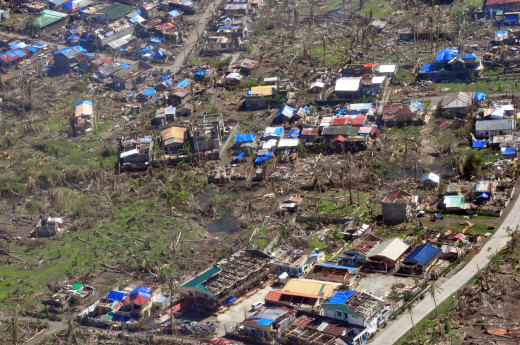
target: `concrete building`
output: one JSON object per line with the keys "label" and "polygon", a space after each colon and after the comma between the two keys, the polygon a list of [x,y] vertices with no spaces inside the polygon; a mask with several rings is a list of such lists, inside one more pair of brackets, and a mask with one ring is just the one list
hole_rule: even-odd
{"label": "concrete building", "polygon": [[398,238],[394,238],[382,242],[376,247],[368,253],[367,258],[368,267],[373,271],[384,272],[386,273],[393,269],[402,258],[410,247],[410,244]]}
{"label": "concrete building", "polygon": [[491,138],[495,136],[506,135],[511,135],[516,133],[515,121],[514,118],[507,118],[509,119],[489,120],[477,120],[475,124],[475,133],[476,137],[481,138]]}
{"label": "concrete building", "polygon": [[279,307],[267,307],[262,309],[257,313],[241,323],[244,328],[244,333],[250,337],[265,341],[270,341],[282,335],[284,330],[290,326],[296,320],[296,311],[290,308],[283,306]]}
{"label": "concrete building", "polygon": [[270,264],[276,268],[279,274],[286,272],[288,273],[290,277],[299,278],[305,276],[313,267],[317,263],[325,260],[325,256],[323,252],[315,250],[310,253],[306,253],[302,250],[293,250],[285,247],[281,247],[272,255],[276,258]]}
{"label": "concrete building", "polygon": [[398,224],[407,220],[411,215],[411,205],[414,198],[411,194],[401,190],[396,190],[385,195],[381,201],[382,205],[382,213],[385,223],[390,224]]}
{"label": "concrete building", "polygon": [[397,275],[408,276],[424,277],[427,273],[429,269],[441,254],[441,249],[434,246],[430,244],[423,244],[416,247],[403,261],[399,268]]}
{"label": "concrete building", "polygon": [[222,260],[214,266],[194,277],[177,288],[177,291],[183,296],[192,300],[195,307],[199,309],[214,311],[220,307],[230,303],[233,299],[241,296],[254,288],[258,287],[261,282],[266,279],[268,272],[269,256],[258,250],[241,250],[232,255],[230,258]]}
{"label": "concrete building", "polygon": [[327,303],[322,305],[322,308],[325,316],[333,319],[345,321],[349,324],[363,327],[367,327],[373,330],[372,333],[377,329],[377,322],[383,311],[384,304],[384,300],[367,292],[347,291],[340,291],[330,298],[330,299]]}
{"label": "concrete building", "polygon": [[137,61],[129,66],[116,72],[112,74],[112,87],[116,90],[124,90],[129,89],[144,82],[150,75],[153,67],[141,61]]}

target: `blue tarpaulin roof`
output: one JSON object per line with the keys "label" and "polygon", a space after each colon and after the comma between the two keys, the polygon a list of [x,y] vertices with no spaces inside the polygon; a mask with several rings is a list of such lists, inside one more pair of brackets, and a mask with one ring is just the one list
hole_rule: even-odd
{"label": "blue tarpaulin roof", "polygon": [[38,51],[38,49],[32,46],[28,46],[26,49],[34,53]]}
{"label": "blue tarpaulin roof", "polygon": [[256,323],[257,324],[267,326],[273,323],[275,320],[268,319],[264,318],[259,319]]}
{"label": "blue tarpaulin roof", "polygon": [[240,159],[244,157],[246,155],[244,154],[246,153],[243,152],[239,153],[236,157],[235,155],[234,159]]}
{"label": "blue tarpaulin roof", "polygon": [[268,136],[272,135],[275,136],[279,136],[283,134],[283,128],[281,127],[277,127],[272,129],[274,130],[270,132],[266,132],[264,136]]}
{"label": "blue tarpaulin roof", "polygon": [[335,115],[339,116],[343,115],[346,111],[346,109],[342,108],[344,109],[342,109]]}
{"label": "blue tarpaulin roof", "polygon": [[169,75],[161,76],[160,79],[166,80],[170,78],[171,76],[171,74],[167,74]]}
{"label": "blue tarpaulin roof", "polygon": [[478,198],[485,198],[485,199],[489,198],[489,195],[486,193],[481,193],[479,196],[478,194]]}
{"label": "blue tarpaulin roof", "polygon": [[125,297],[125,293],[124,292],[116,291],[110,291],[106,299],[110,301],[122,301],[124,298]]}
{"label": "blue tarpaulin roof", "polygon": [[296,109],[291,107],[287,105],[285,105],[280,109],[279,110],[276,116],[282,115],[288,118],[291,118],[294,114],[296,110]]}
{"label": "blue tarpaulin roof", "polygon": [[92,53],[83,53],[84,56],[94,57],[97,56],[96,54]]}
{"label": "blue tarpaulin roof", "polygon": [[300,135],[300,131],[298,129],[294,129],[292,130],[285,135],[287,137],[291,136],[295,137],[299,137]]}
{"label": "blue tarpaulin roof", "polygon": [[124,68],[126,68],[130,66],[129,64],[120,63],[118,64]]}
{"label": "blue tarpaulin roof", "polygon": [[168,12],[171,17],[175,17],[180,15],[180,12],[176,10],[170,10],[172,11]]}
{"label": "blue tarpaulin roof", "polygon": [[26,53],[19,49],[17,50],[14,51],[14,52],[17,56],[22,57],[26,55]]}
{"label": "blue tarpaulin roof", "polygon": [[475,101],[483,101],[487,98],[486,97],[485,93],[481,92],[476,92],[475,97]]}
{"label": "blue tarpaulin roof", "polygon": [[234,25],[236,26],[221,26],[220,25],[219,30],[224,30],[238,28],[238,26]]}
{"label": "blue tarpaulin roof", "polygon": [[41,43],[35,43],[34,46],[40,48],[45,46],[45,44]]}
{"label": "blue tarpaulin roof", "polygon": [[209,70],[200,70],[194,73],[194,75],[198,76],[202,76],[203,74],[207,74],[207,75],[211,74],[211,71]]}
{"label": "blue tarpaulin roof", "polygon": [[473,59],[475,58],[475,54],[471,53],[467,54],[465,54],[465,59]]}
{"label": "blue tarpaulin roof", "polygon": [[236,302],[237,298],[235,297],[229,297],[229,298],[225,300],[226,305],[232,305],[235,300]]}
{"label": "blue tarpaulin roof", "polygon": [[424,244],[416,247],[406,258],[403,262],[415,262],[424,265],[428,265],[436,256],[436,255],[442,250],[430,244]]}
{"label": "blue tarpaulin roof", "polygon": [[356,292],[357,291],[340,291],[330,298],[330,300],[325,304],[343,304],[349,300]]}
{"label": "blue tarpaulin roof", "polygon": [[505,14],[504,17],[504,22],[514,23],[515,22],[518,20],[518,14]]}
{"label": "blue tarpaulin roof", "polygon": [[66,39],[71,40],[79,37],[79,35],[73,34],[71,35]]}
{"label": "blue tarpaulin roof", "polygon": [[478,141],[480,140],[475,140],[474,142],[473,140],[473,143],[472,147],[475,148],[484,148],[486,144],[486,141],[484,140]]}
{"label": "blue tarpaulin roof", "polygon": [[9,45],[11,49],[15,49],[18,48],[18,42],[13,42],[15,41],[11,42],[10,41]]}
{"label": "blue tarpaulin roof", "polygon": [[165,84],[169,86],[171,86],[174,84],[172,82],[167,79],[166,79],[162,82]]}
{"label": "blue tarpaulin roof", "polygon": [[78,106],[82,104],[84,104],[93,105],[93,104],[92,100],[82,100],[84,101],[80,101],[76,102],[76,106]]}
{"label": "blue tarpaulin roof", "polygon": [[137,294],[142,296],[146,298],[151,298],[151,295],[152,291],[146,287],[145,286],[141,286],[141,287],[135,289],[130,292],[129,295]]}
{"label": "blue tarpaulin roof", "polygon": [[149,88],[142,92],[142,94],[147,95],[145,96],[150,96],[154,94],[155,92],[156,94],[156,90],[151,88]]}
{"label": "blue tarpaulin roof", "polygon": [[501,148],[501,153],[504,155],[514,155],[516,153],[516,149],[514,148],[507,147],[505,148]]}
{"label": "blue tarpaulin roof", "polygon": [[161,36],[155,36],[151,38],[150,41],[156,43],[161,43],[163,41],[163,37]]}
{"label": "blue tarpaulin roof", "polygon": [[262,156],[257,156],[255,160],[255,163],[263,163],[263,162],[268,160],[273,154],[272,152],[268,151],[266,155]]}
{"label": "blue tarpaulin roof", "polygon": [[443,49],[439,51],[435,57],[435,62],[447,62],[451,60],[451,59],[459,54],[459,51],[455,49]]}
{"label": "blue tarpaulin roof", "polygon": [[185,87],[189,84],[189,80],[187,79],[186,79],[182,81],[178,83],[177,82],[177,86]]}
{"label": "blue tarpaulin roof", "polygon": [[435,66],[432,64],[424,64],[422,68],[420,73],[433,73],[435,70]]}
{"label": "blue tarpaulin roof", "polygon": [[128,316],[117,314],[113,317],[112,321],[119,322],[126,322],[130,320],[130,317]]}
{"label": "blue tarpaulin roof", "polygon": [[247,142],[251,142],[254,141],[255,137],[255,134],[236,134],[235,137],[234,141],[237,143]]}
{"label": "blue tarpaulin roof", "polygon": [[222,21],[222,23],[231,22],[232,22],[232,19],[229,17],[228,17]]}
{"label": "blue tarpaulin roof", "polygon": [[332,264],[322,263],[323,264],[319,264],[316,266],[328,267],[332,268],[345,269],[351,272],[357,269],[356,267],[345,266],[341,265],[336,265]]}

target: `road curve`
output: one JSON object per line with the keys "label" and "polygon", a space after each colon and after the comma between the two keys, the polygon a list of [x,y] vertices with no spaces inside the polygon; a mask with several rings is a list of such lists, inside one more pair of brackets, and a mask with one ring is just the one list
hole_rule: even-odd
{"label": "road curve", "polygon": [[[507,228],[515,229],[520,223],[520,203],[519,199],[515,199],[514,204],[500,227],[483,247],[480,252],[476,255],[458,272],[449,278],[439,279],[436,285],[438,289],[435,296],[437,304],[441,303],[463,286],[481,269],[489,263],[491,257],[505,247],[509,239]],[[388,323],[388,326],[376,333],[374,339],[369,343],[372,345],[388,345],[393,344],[412,328],[412,324],[408,313],[404,313],[394,321]],[[424,299],[419,301],[412,309],[415,324],[425,317],[434,310],[434,302],[431,296],[427,294]]]}

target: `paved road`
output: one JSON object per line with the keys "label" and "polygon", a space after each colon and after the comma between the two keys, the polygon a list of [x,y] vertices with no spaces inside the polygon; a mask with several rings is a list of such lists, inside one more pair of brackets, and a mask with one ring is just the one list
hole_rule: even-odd
{"label": "paved road", "polygon": [[[503,222],[501,226],[483,247],[480,253],[475,256],[464,268],[449,278],[440,279],[436,284],[439,289],[436,294],[436,302],[439,304],[454,293],[464,285],[481,269],[489,263],[490,257],[505,247],[509,239],[507,231],[508,227],[514,229],[520,224],[520,200],[516,199],[508,215]],[[399,318],[394,321],[389,323],[386,328],[380,330],[370,344],[375,345],[389,345],[394,343],[409,330],[413,327],[412,326],[409,313],[404,313]],[[416,304],[412,310],[415,324],[434,310],[434,303],[429,293],[425,298]]]}
{"label": "paved road", "polygon": [[[44,319],[40,319],[29,317],[23,317],[18,317],[18,321],[41,322],[44,324],[48,325],[47,329],[31,340],[23,344],[26,345],[37,344],[42,340],[48,335],[67,329],[68,327],[67,323],[63,321],[51,321]],[[8,320],[6,317],[4,320]]]}

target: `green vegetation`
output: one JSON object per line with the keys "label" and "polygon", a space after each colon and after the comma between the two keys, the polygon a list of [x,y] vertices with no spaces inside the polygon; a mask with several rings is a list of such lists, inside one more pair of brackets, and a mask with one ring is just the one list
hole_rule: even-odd
{"label": "green vegetation", "polygon": [[311,236],[313,237],[309,237],[308,241],[310,249],[314,249],[316,248],[320,250],[323,250],[329,247],[328,246],[326,243],[320,241],[317,236]]}
{"label": "green vegetation", "polygon": [[[395,343],[395,345],[408,345],[416,341],[415,333],[417,333],[417,337],[421,343],[424,343],[429,333],[428,330],[437,327],[437,313],[433,311],[420,321],[414,319],[415,326],[415,330],[412,328]],[[438,305],[438,312],[444,320],[445,324],[449,324],[451,319],[455,316],[450,312],[455,308],[458,297],[457,295],[452,295],[445,300],[445,301]],[[449,334],[449,328],[442,328],[443,336]],[[411,317],[408,315],[403,315],[403,317]]]}
{"label": "green vegetation", "polygon": [[406,71],[402,70],[400,70],[394,74],[393,83],[394,83],[398,85],[410,84],[414,82],[415,80],[415,75]]}

